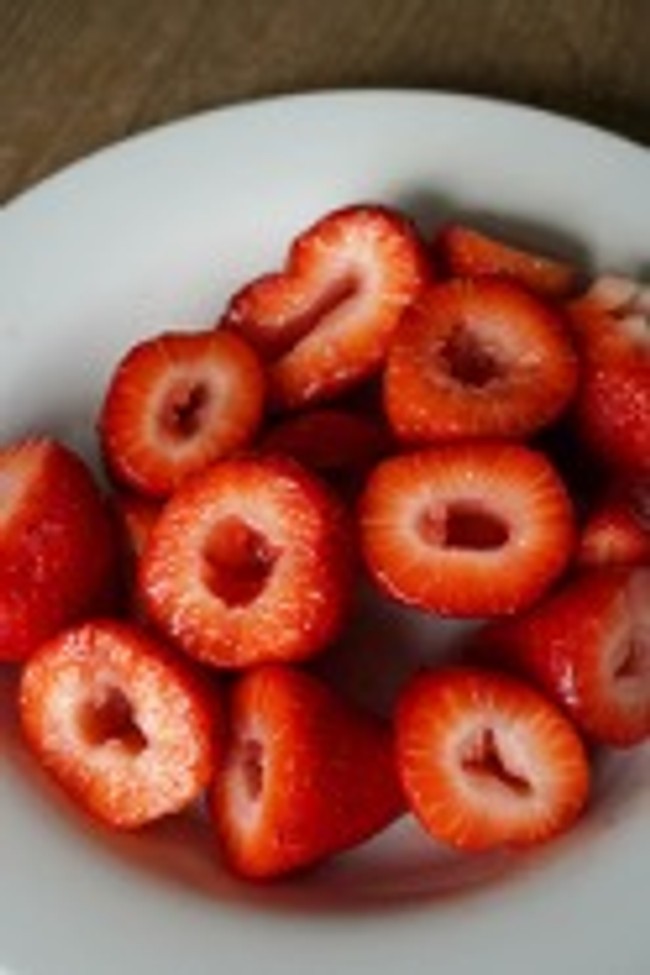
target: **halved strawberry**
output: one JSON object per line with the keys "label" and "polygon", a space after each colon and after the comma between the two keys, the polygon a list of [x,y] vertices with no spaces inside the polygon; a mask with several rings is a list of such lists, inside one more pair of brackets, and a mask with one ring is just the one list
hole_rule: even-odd
{"label": "halved strawberry", "polygon": [[0,449],[0,660],[21,661],[34,651],[38,645],[61,629],[106,604],[115,592],[116,549],[112,524],[105,501],[89,469],[79,456],[57,441],[46,438],[34,438],[10,444]]}
{"label": "halved strawberry", "polygon": [[380,463],[370,476],[360,504],[361,543],[368,567],[380,586],[399,600],[446,615],[473,617],[514,613],[535,602],[560,575],[572,553],[575,536],[572,506],[562,482],[544,455],[523,446],[494,441],[443,447],[394,457]]}
{"label": "halved strawberry", "polygon": [[338,487],[356,489],[372,465],[388,451],[391,439],[387,429],[376,420],[348,409],[323,408],[309,410],[281,420],[269,429],[259,445],[261,450],[290,456],[305,466],[327,478]]}
{"label": "halved strawberry", "polygon": [[592,506],[582,527],[577,552],[577,564],[583,568],[612,565],[650,564],[650,483],[636,482],[615,484]]}
{"label": "halved strawberry", "polygon": [[570,306],[570,318],[584,361],[582,380],[578,393],[575,412],[578,431],[593,453],[616,470],[643,474],[650,472],[650,289],[628,279],[606,277],[597,281],[588,293]]}
{"label": "halved strawberry", "polygon": [[578,275],[576,269],[566,262],[511,245],[466,225],[458,224],[449,224],[440,231],[434,243],[435,250],[444,269],[453,276],[470,278],[491,277],[502,277],[522,284],[532,291],[547,298],[565,298],[575,291],[578,284]]}
{"label": "halved strawberry", "polygon": [[463,850],[478,851],[503,846],[521,847],[547,840],[572,826],[588,799],[590,772],[584,748],[571,724],[556,707],[523,682],[485,670],[458,667],[420,673],[410,680],[399,697],[396,714],[397,760],[407,799],[424,828],[435,838]]}
{"label": "halved strawberry", "polygon": [[342,209],[326,215],[293,242],[283,271],[261,277],[246,286],[232,298],[223,320],[226,327],[246,337],[270,363],[271,398],[277,407],[292,408],[329,399],[377,371],[385,356],[387,346],[403,312],[421,290],[430,273],[424,248],[411,224],[398,213],[379,206],[361,205]]}
{"label": "halved strawberry", "polygon": [[552,422],[566,408],[575,391],[578,378],[578,362],[566,328],[557,313],[516,284],[492,279],[458,280],[432,286],[406,314],[389,350],[384,386],[385,408],[393,429],[404,442],[420,444],[483,437],[523,438]]}
{"label": "halved strawberry", "polygon": [[485,659],[533,679],[541,689],[563,707],[582,731],[595,741],[619,747],[634,745],[650,735],[650,569],[610,568],[586,572],[521,617],[490,626],[477,637],[477,652]]}
{"label": "halved strawberry", "polygon": [[187,476],[250,444],[261,421],[265,392],[264,372],[257,356],[244,340],[232,334],[211,331],[200,333],[167,333],[146,340],[132,348],[120,362],[109,384],[99,420],[101,443],[109,470],[118,482],[139,492],[156,497],[164,497],[172,493]]}
{"label": "halved strawberry", "polygon": [[342,508],[322,483],[290,459],[270,456],[219,462],[181,487],[164,508],[141,562],[140,591],[150,617],[189,654],[217,667],[240,667],[267,661],[304,659],[322,650],[340,629],[348,601],[350,585],[350,542]]}
{"label": "halved strawberry", "polygon": [[267,665],[248,672],[233,687],[229,710],[231,734],[226,757],[217,775],[211,797],[211,811],[226,862],[235,872],[249,878],[267,879],[315,865],[330,856],[357,845],[385,827],[403,811],[404,801],[394,766],[392,735],[387,724],[341,700],[333,690],[312,676],[283,664]]}
{"label": "halved strawberry", "polygon": [[213,776],[221,717],[215,691],[209,696],[185,664],[172,657],[164,646],[134,626],[111,620],[93,621],[63,632],[42,646],[24,667],[20,688],[20,714],[26,741],[37,759],[83,809],[106,824],[121,829],[134,829],[159,818],[182,810],[198,798]]}

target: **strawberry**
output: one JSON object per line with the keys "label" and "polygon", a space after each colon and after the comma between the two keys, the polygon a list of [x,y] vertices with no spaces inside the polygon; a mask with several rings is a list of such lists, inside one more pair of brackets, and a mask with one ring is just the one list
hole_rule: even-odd
{"label": "strawberry", "polygon": [[582,528],[577,553],[577,564],[583,568],[612,565],[650,564],[650,482],[621,483],[611,487],[591,509]]}
{"label": "strawberry", "polygon": [[577,358],[560,316],[518,285],[500,280],[482,279],[474,281],[459,279],[430,287],[405,316],[389,351],[384,387],[385,407],[391,424],[399,438],[410,445],[487,437],[523,438],[558,418],[575,393],[578,377]]}
{"label": "strawberry", "polygon": [[413,227],[400,215],[383,207],[358,205],[335,211],[320,219],[293,242],[283,271],[263,276],[242,288],[232,299],[224,317],[226,327],[245,336],[269,363],[272,401],[280,408],[292,408],[327,400],[378,370],[385,356],[387,346],[405,308],[414,300],[430,274],[424,249]]}
{"label": "strawberry", "polygon": [[450,667],[414,675],[399,695],[396,712],[397,761],[407,800],[423,827],[437,839],[463,850],[479,851],[502,846],[522,847],[548,840],[571,826],[585,806],[590,786],[590,772],[584,748],[576,732],[559,710],[532,688],[511,677],[476,668]]}
{"label": "strawberry", "polygon": [[107,506],[90,471],[81,458],[61,443],[47,438],[35,438],[13,443],[0,449],[0,660],[21,661],[30,655],[40,643],[105,603],[114,592],[116,556],[112,525]]}
{"label": "strawberry", "polygon": [[650,733],[650,569],[607,568],[585,572],[519,618],[491,625],[477,637],[477,652],[483,659],[525,675],[562,706],[581,730],[594,741],[614,746],[627,747],[644,740]]}
{"label": "strawberry", "polygon": [[159,500],[132,493],[122,491],[114,494],[111,500],[121,544],[122,556],[123,607],[134,617],[140,619],[146,616],[138,593],[137,582],[139,564],[154,527],[160,515],[163,505]]}
{"label": "strawberry", "polygon": [[99,429],[102,446],[108,468],[117,482],[142,494],[163,498],[171,494],[187,476],[248,445],[253,440],[261,420],[265,394],[265,381],[262,367],[255,352],[239,336],[211,331],[203,333],[168,333],[146,340],[132,348],[121,361],[113,375],[101,410]]}
{"label": "strawberry", "polygon": [[584,359],[583,373],[575,408],[577,429],[590,450],[605,463],[617,470],[631,474],[647,475],[650,471],[650,289],[627,279],[607,277],[599,280],[585,296],[570,306],[570,319]]}
{"label": "strawberry", "polygon": [[289,456],[333,482],[335,486],[356,486],[364,477],[370,467],[382,456],[387,453],[390,443],[388,431],[376,420],[347,409],[321,408],[310,410],[285,418],[271,427],[260,444],[261,450]]}
{"label": "strawberry", "polygon": [[468,226],[460,224],[449,224],[439,233],[434,246],[443,267],[452,276],[472,278],[499,277],[508,279],[523,285],[531,291],[547,298],[565,298],[574,292],[578,284],[578,276],[575,268],[565,262],[513,246]]}
{"label": "strawberry", "polygon": [[269,456],[222,461],[183,485],[163,509],[141,563],[140,593],[150,617],[187,653],[217,667],[240,667],[267,661],[304,659],[322,650],[339,631],[347,605],[350,582],[350,546],[341,506],[320,481],[290,459]]}
{"label": "strawberry", "polygon": [[380,463],[371,474],[360,502],[361,541],[367,565],[380,586],[397,599],[441,614],[468,617],[517,613],[538,599],[564,570],[574,546],[574,518],[568,494],[554,469],[543,455],[523,446],[498,442],[449,445],[391,458]]}
{"label": "strawberry", "polygon": [[41,764],[85,811],[109,826],[131,830],[164,816],[181,811],[199,797],[213,775],[220,705],[214,694],[210,698],[195,676],[162,645],[135,626],[110,620],[99,620],[68,629],[43,645],[23,669],[19,698],[21,722],[28,745]]}
{"label": "strawberry", "polygon": [[403,811],[404,802],[394,766],[391,730],[379,719],[355,708],[314,676],[282,664],[268,664],[245,673],[234,686],[229,706],[230,742],[210,797],[211,812],[226,862],[234,872],[249,878],[268,879],[315,865],[327,857],[357,845],[385,827]]}

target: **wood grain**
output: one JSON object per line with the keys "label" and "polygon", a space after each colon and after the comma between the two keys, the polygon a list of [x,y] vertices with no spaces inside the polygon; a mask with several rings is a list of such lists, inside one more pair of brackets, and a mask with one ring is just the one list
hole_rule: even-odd
{"label": "wood grain", "polygon": [[448,88],[502,96],[557,110],[606,126],[650,145],[650,2],[643,0],[256,0],[0,0],[0,200],[7,200],[61,166],[127,134],[203,109],[272,93],[340,86],[407,86]]}

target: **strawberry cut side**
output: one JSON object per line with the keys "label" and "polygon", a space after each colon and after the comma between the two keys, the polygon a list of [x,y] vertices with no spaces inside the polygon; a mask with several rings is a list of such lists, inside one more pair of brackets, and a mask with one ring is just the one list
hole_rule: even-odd
{"label": "strawberry cut side", "polygon": [[211,794],[210,807],[225,861],[234,872],[251,879],[269,879],[312,866],[373,836],[401,814],[405,805],[393,762],[392,736],[387,724],[351,706],[313,676],[279,663],[250,670],[232,688],[229,706],[230,742]]}
{"label": "strawberry cut side", "polygon": [[115,370],[105,397],[99,421],[100,438],[108,469],[120,484],[142,494],[163,498],[171,494],[185,478],[219,459],[237,452],[251,443],[261,422],[265,396],[265,375],[256,353],[236,335],[210,331],[205,333],[167,333],[144,341],[129,351]]}
{"label": "strawberry cut side", "polygon": [[518,286],[501,280],[456,280],[431,287],[406,314],[391,346],[384,378],[384,399],[387,416],[398,438],[411,445],[490,437],[523,438],[551,423],[565,410],[574,395],[578,379],[578,362],[569,335],[557,313]]}
{"label": "strawberry cut side", "polygon": [[250,282],[232,298],[222,323],[247,338],[269,364],[272,403],[279,409],[291,409],[328,400],[379,370],[392,335],[405,308],[413,301],[431,274],[423,246],[411,224],[399,214],[382,207],[359,204],[330,213],[300,235],[291,246],[284,270]]}
{"label": "strawberry cut side", "polygon": [[562,573],[572,553],[575,541],[574,518],[571,503],[561,480],[543,455],[519,445],[486,442],[425,450],[384,460],[371,474],[360,503],[361,545],[368,568],[380,587],[399,600],[443,615],[473,617],[516,613],[534,602]]}
{"label": "strawberry cut side", "polygon": [[319,480],[290,459],[268,456],[219,462],[183,486],[167,504],[155,526],[140,566],[139,592],[149,615],[185,652],[213,666],[235,668],[268,661],[306,659],[323,649],[339,632],[348,606],[352,566],[351,542],[346,517],[338,501]]}
{"label": "strawberry cut side", "polygon": [[164,816],[182,811],[199,797],[212,778],[221,728],[219,702],[214,691],[210,695],[184,663],[177,660],[161,643],[131,624],[99,619],[64,632],[42,646],[23,669],[20,688],[20,715],[26,740],[35,757],[82,809],[103,823],[118,829],[135,829]]}
{"label": "strawberry cut side", "polygon": [[505,846],[522,847],[548,840],[572,826],[589,797],[590,772],[584,748],[574,729],[560,711],[526,684],[503,675],[473,668],[447,668],[415,675],[399,695],[396,712],[397,760],[408,803],[427,832],[440,841],[470,852]]}
{"label": "strawberry cut side", "polygon": [[650,569],[605,568],[586,572],[519,618],[493,624],[477,637],[477,654],[483,659],[531,679],[566,711],[582,732],[595,742],[616,747],[629,747],[646,739],[650,733]]}
{"label": "strawberry cut side", "polygon": [[581,568],[595,568],[600,566],[650,564],[650,481],[639,480],[612,486],[591,508],[581,529],[576,561]]}

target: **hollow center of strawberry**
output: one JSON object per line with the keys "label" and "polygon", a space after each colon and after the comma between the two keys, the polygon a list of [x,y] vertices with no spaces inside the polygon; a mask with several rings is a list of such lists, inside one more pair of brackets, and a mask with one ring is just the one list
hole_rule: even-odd
{"label": "hollow center of strawberry", "polygon": [[638,629],[631,632],[618,648],[617,661],[614,676],[616,680],[625,680],[642,681],[647,688],[648,695],[650,695],[650,631],[643,629]]}
{"label": "hollow center of strawberry", "polygon": [[185,440],[196,436],[202,429],[210,397],[210,392],[206,384],[200,381],[195,381],[182,380],[175,384],[166,397],[161,414],[161,423],[165,432],[174,439]]}
{"label": "hollow center of strawberry", "polygon": [[213,529],[203,550],[204,578],[207,585],[214,595],[228,606],[246,606],[255,600],[266,585],[278,555],[264,536],[240,518],[229,517],[221,520]]}
{"label": "hollow center of strawberry", "polygon": [[263,748],[260,742],[252,737],[243,741],[240,745],[239,761],[243,785],[247,799],[253,802],[259,798],[263,790],[264,780]]}
{"label": "hollow center of strawberry", "polygon": [[486,551],[499,549],[507,543],[509,536],[509,527],[499,515],[473,502],[457,501],[447,506],[442,527],[442,544],[445,548]]}
{"label": "hollow center of strawberry", "polygon": [[526,797],[532,793],[533,789],[529,780],[511,767],[503,753],[503,749],[493,729],[485,728],[479,731],[466,746],[461,761],[463,770],[470,775],[476,777],[484,782],[488,780],[506,789],[517,796]]}
{"label": "hollow center of strawberry", "polygon": [[464,386],[480,389],[502,377],[503,369],[495,354],[476,335],[471,329],[463,325],[459,325],[451,333],[442,347],[442,357],[451,378]]}
{"label": "hollow center of strawberry", "polygon": [[108,687],[101,695],[84,701],[79,716],[79,723],[83,734],[89,745],[99,747],[110,742],[118,742],[128,751],[136,754],[147,748],[147,739],[137,722],[132,705],[124,693],[118,687]]}

